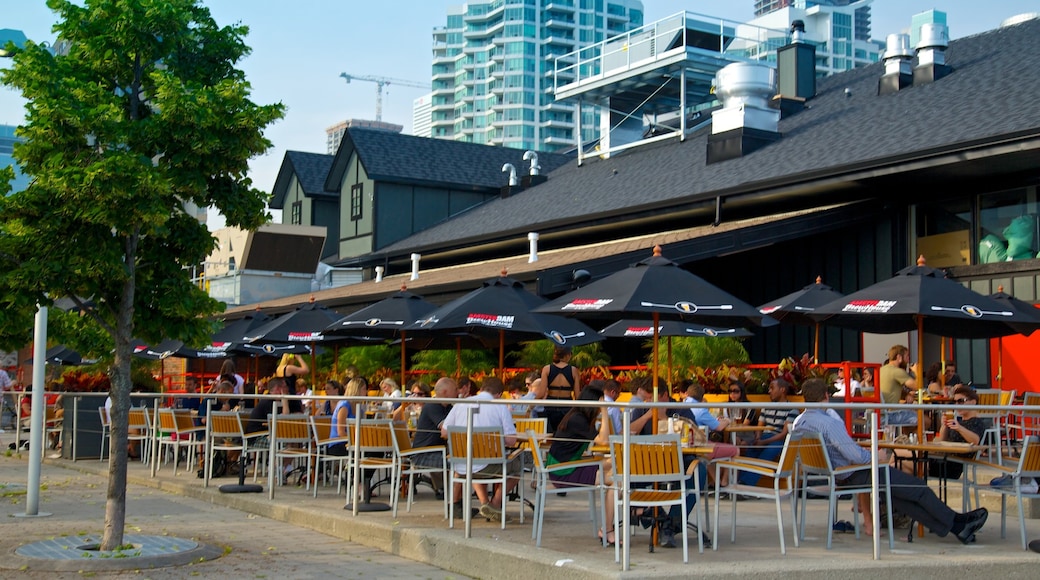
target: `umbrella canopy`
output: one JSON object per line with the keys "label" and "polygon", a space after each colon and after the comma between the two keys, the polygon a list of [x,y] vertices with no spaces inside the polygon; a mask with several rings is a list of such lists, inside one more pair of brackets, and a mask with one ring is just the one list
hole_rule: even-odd
{"label": "umbrella canopy", "polygon": [[953,280],[945,277],[944,272],[927,266],[922,256],[916,265],[899,271],[893,278],[880,282],[816,309],[811,316],[823,323],[873,333],[888,334],[915,330],[944,337],[976,339],[991,338],[1020,333],[1013,325],[1029,323],[1024,314],[1013,311],[1007,305],[970,290]]}
{"label": "umbrella canopy", "polygon": [[[327,332],[334,335],[351,337],[362,342],[384,338],[406,337],[405,327],[424,317],[438,307],[424,300],[421,296],[408,292],[405,285],[402,285],[400,291],[376,303],[361,309],[336,321],[327,327]],[[407,340],[401,340],[401,385],[406,385],[407,359]]]}
{"label": "umbrella canopy", "polygon": [[[730,337],[734,338],[751,337],[753,333],[743,328],[734,328],[714,327],[678,321],[669,321],[665,320],[658,323],[658,335],[668,337],[673,336]],[[626,319],[614,323],[601,330],[600,333],[607,337],[640,338],[651,338],[653,334],[653,324],[645,321]]]}
{"label": "umbrella canopy", "polygon": [[655,314],[662,320],[679,320],[711,325],[740,327],[749,325],[762,326],[763,315],[755,308],[662,257],[660,247],[655,247],[653,256],[634,265],[562,296],[536,308],[535,312],[607,318],[632,317],[649,320]]}
{"label": "umbrella canopy", "polygon": [[410,335],[421,338],[429,335],[465,333],[477,337],[489,345],[496,339],[499,351],[499,368],[504,368],[504,344],[527,340],[549,339],[560,346],[578,346],[602,340],[602,336],[583,323],[558,316],[534,313],[530,309],[545,303],[544,299],[525,290],[522,283],[507,276],[504,270],[500,277],[486,281],[477,289],[429,313],[424,318],[403,329]]}
{"label": "umbrella canopy", "polygon": [[157,345],[151,346],[138,339],[134,339],[131,346],[133,356],[150,360],[161,360],[173,356],[183,356],[178,353],[184,346],[183,342],[176,340],[168,339],[163,341]]}
{"label": "umbrella canopy", "polygon": [[818,362],[819,338],[819,321],[809,317],[817,308],[844,297],[841,293],[835,291],[829,286],[822,284],[822,277],[817,277],[816,282],[799,290],[757,307],[760,313],[778,321],[815,327],[814,346],[814,361]]}
{"label": "umbrella canopy", "polygon": [[[97,361],[84,361],[78,352],[63,345],[56,345],[48,349],[45,354],[45,363],[50,364],[68,366],[75,366],[83,364],[91,364]],[[30,359],[25,363],[30,365],[34,364],[34,359]]]}
{"label": "umbrella canopy", "polygon": [[1040,329],[1040,309],[1027,302],[1016,298],[1008,294],[1003,291],[1003,286],[1000,286],[997,293],[989,295],[990,298],[1001,304],[1006,308],[1025,318],[1027,322],[1014,322],[1008,324],[1019,333],[1028,336],[1038,329]]}
{"label": "umbrella canopy", "polygon": [[322,306],[315,304],[312,298],[310,303],[300,307],[294,311],[277,317],[249,331],[248,335],[243,337],[245,342],[254,343],[259,342],[301,344],[334,341],[336,337],[326,334],[325,330],[331,324],[341,318],[341,314]]}

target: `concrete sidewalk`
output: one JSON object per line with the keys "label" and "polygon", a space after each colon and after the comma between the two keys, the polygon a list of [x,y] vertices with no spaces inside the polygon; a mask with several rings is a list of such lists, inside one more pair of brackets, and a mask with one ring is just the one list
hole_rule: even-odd
{"label": "concrete sidewalk", "polygon": [[[729,541],[730,517],[727,503],[720,513],[719,550],[697,554],[696,540],[691,534],[690,563],[682,564],[681,551],[659,548],[648,554],[647,533],[639,529],[632,543],[632,571],[622,574],[611,549],[603,549],[592,534],[585,497],[551,498],[541,549],[531,539],[530,509],[523,525],[515,520],[502,531],[497,524],[475,520],[472,539],[464,538],[461,522],[450,530],[432,493],[423,486],[411,514],[401,511],[396,519],[388,512],[363,513],[356,517],[343,510],[344,498],[331,487],[319,487],[317,499],[301,486],[278,486],[273,501],[264,494],[224,495],[215,486],[232,481],[224,477],[206,489],[192,471],[174,476],[168,466],[153,479],[144,465],[134,461],[129,472],[128,529],[154,534],[169,533],[232,547],[230,554],[214,561],[193,565],[191,572],[261,576],[281,572],[288,577],[346,576],[367,577],[449,577],[454,574],[483,578],[680,578],[694,573],[726,578],[773,578],[782,574],[796,574],[801,578],[875,578],[879,575],[945,579],[971,569],[972,575],[1035,578],[1040,555],[1021,550],[1016,514],[1009,514],[1007,539],[1000,539],[1000,512],[992,496],[983,500],[992,513],[976,544],[965,546],[952,537],[941,538],[928,534],[907,544],[905,530],[897,530],[896,551],[890,552],[883,538],[881,560],[873,561],[870,541],[850,533],[835,533],[833,550],[826,550],[826,501],[809,501],[805,542],[795,548],[789,518],[785,518],[788,554],[780,556],[774,503],[762,500],[739,502],[736,543]],[[104,480],[108,465],[94,460],[48,460],[42,468],[48,485],[40,508],[56,515],[40,520],[8,520],[10,528],[0,545],[8,553],[19,543],[53,534],[99,531],[103,520]],[[0,463],[0,480],[25,484],[25,459],[5,458]],[[150,571],[150,578],[182,577],[184,568]],[[1028,539],[1040,537],[1040,521],[1027,519]],[[839,519],[851,519],[850,501],[839,504]],[[7,515],[24,510],[24,497],[6,507]],[[948,499],[951,506],[961,506],[958,483]],[[508,506],[515,519],[518,503]],[[386,487],[377,500],[386,501]]]}

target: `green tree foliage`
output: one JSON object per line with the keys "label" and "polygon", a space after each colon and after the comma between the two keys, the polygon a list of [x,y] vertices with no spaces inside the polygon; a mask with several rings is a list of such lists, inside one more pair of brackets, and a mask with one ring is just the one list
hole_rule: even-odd
{"label": "green tree foliage", "polygon": [[497,367],[497,357],[493,356],[490,351],[466,349],[460,351],[452,350],[431,350],[418,351],[411,358],[414,369],[435,371],[446,376],[456,376],[459,368],[458,353],[461,352],[461,376],[471,376],[483,373],[490,373]]}
{"label": "green tree foliage", "polygon": [[14,56],[14,65],[3,72],[2,82],[27,98],[27,121],[17,132],[26,141],[15,148],[14,156],[31,181],[26,190],[0,199],[0,344],[24,342],[26,322],[35,306],[61,296],[90,298],[95,306],[85,312],[112,338],[113,362],[109,369],[113,398],[110,469],[102,550],[111,550],[123,543],[126,476],[126,421],[129,407],[131,336],[154,342],[164,336],[192,343],[204,343],[208,324],[203,317],[219,311],[221,306],[189,281],[190,267],[200,263],[215,247],[207,228],[182,209],[187,201],[199,207],[216,206],[231,227],[255,228],[264,223],[266,194],[252,187],[246,162],[271,147],[261,131],[284,114],[281,104],[259,106],[249,99],[250,87],[236,65],[249,52],[244,25],[218,26],[198,0],[48,0],[47,5],[60,16],[54,29],[66,50],[53,53],[31,41]]}
{"label": "green tree foliage", "polygon": [[[666,377],[673,384],[692,375],[692,369],[744,364],[750,361],[749,355],[739,340],[726,337],[671,337],[671,348],[672,375],[668,378],[668,337],[661,337],[659,344],[659,376]],[[644,342],[644,347],[651,351],[645,363],[651,366],[653,361],[652,340]]]}
{"label": "green tree foliage", "polygon": [[[341,375],[337,380],[342,378],[342,374],[348,366],[355,366],[362,377],[371,378],[377,376],[381,370],[387,369],[400,370],[400,347],[384,344],[374,344],[343,348],[339,350],[338,368]],[[327,366],[319,356],[319,365],[323,368],[331,367],[332,357]]]}

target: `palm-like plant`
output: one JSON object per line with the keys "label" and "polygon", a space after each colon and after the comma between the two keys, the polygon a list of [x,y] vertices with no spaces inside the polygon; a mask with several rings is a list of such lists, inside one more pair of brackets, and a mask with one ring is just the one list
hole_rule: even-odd
{"label": "palm-like plant", "polygon": [[[750,362],[749,355],[739,340],[726,337],[672,337],[671,342],[671,366],[672,372],[668,379],[671,384],[675,384],[679,381],[688,377],[693,369],[717,367],[723,365],[737,365]],[[665,376],[669,367],[667,341],[662,340],[659,346],[657,367],[661,376]],[[652,352],[646,359],[649,366],[653,364],[652,341],[646,341],[643,346]]]}
{"label": "palm-like plant", "polygon": [[[511,355],[511,359],[515,361],[516,366],[535,369],[539,369],[552,362],[555,345],[548,339],[521,343],[522,348]],[[574,347],[572,351],[571,365],[581,369],[610,365],[610,357],[602,351],[600,342]]]}
{"label": "palm-like plant", "polygon": [[466,349],[460,351],[452,350],[434,350],[430,349],[417,352],[411,358],[414,369],[435,371],[446,376],[455,376],[459,369],[459,357],[461,357],[461,375],[469,376],[481,373],[489,373],[497,366],[497,360],[486,351]]}
{"label": "palm-like plant", "polygon": [[[400,347],[395,345],[379,344],[348,347],[339,350],[338,368],[342,370],[352,365],[358,369],[360,375],[364,377],[374,377],[381,371],[385,369],[400,370]],[[328,368],[332,361],[332,356],[326,355],[321,355],[318,360],[318,368]],[[328,360],[323,358],[328,356]]]}

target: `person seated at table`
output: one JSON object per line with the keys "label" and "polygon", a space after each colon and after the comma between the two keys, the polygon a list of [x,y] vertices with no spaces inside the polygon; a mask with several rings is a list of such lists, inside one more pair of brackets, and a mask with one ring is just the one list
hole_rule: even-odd
{"label": "person seated at table", "polygon": [[[330,429],[330,438],[349,437],[349,428],[346,422],[355,417],[352,402],[346,399],[338,399],[331,414],[332,418]],[[363,397],[367,395],[367,386],[358,378],[353,378],[348,381],[341,394],[338,389],[340,386],[338,382],[330,380],[326,386],[327,394],[333,396],[343,395],[347,397]],[[347,453],[346,442],[341,442],[329,446],[327,452],[331,455],[344,457]]]}
{"label": "person seated at table", "polygon": [[[649,435],[653,433],[653,425],[651,421],[654,409],[645,407],[633,408],[630,425],[631,433],[638,435]],[[642,375],[634,378],[631,383],[634,390],[630,403],[636,404],[646,402],[654,402],[652,376]],[[693,421],[693,416],[689,408],[658,408],[657,413],[658,420],[662,421],[675,416]],[[671,398],[667,384],[663,379],[659,379],[657,403],[676,403]]]}
{"label": "person seated at table", "polygon": [[859,396],[861,388],[861,383],[853,378],[847,382],[844,375],[844,367],[838,367],[836,379],[834,383],[835,392],[831,396],[832,402],[844,402],[847,396]]}
{"label": "person seated at table", "polygon": [[433,391],[429,385],[421,381],[412,381],[409,388],[409,392],[404,402],[395,409],[391,416],[392,420],[397,421],[405,421],[414,412],[416,418],[420,413],[425,403],[414,399],[419,399],[430,398]]}
{"label": "person seated at table", "polygon": [[[621,392],[621,387],[617,380],[609,379],[604,382],[603,393],[605,402],[616,402],[620,396]],[[623,419],[620,407],[612,406],[607,408],[608,417],[610,418],[612,429],[612,434],[622,434],[622,423]]]}
{"label": "person seated at table", "polygon": [[391,399],[381,404],[383,409],[387,414],[390,414],[401,406],[403,394],[397,383],[392,378],[386,377],[379,384],[379,389],[383,392],[383,397]]}
{"label": "person seated at table", "polygon": [[[447,447],[447,441],[441,434],[441,427],[458,395],[458,387],[456,381],[449,377],[442,377],[433,385],[436,396],[422,405],[415,426],[415,431],[412,441],[413,449],[428,447]],[[410,460],[413,465],[434,468],[442,467],[443,455],[436,451],[414,454]],[[443,476],[430,479],[437,500],[443,499],[445,483]],[[455,513],[461,517],[462,511],[461,499],[456,506]],[[461,497],[462,485],[458,484],[456,497]],[[424,387],[424,383],[415,383]]]}
{"label": "person seated at table", "polygon": [[[743,425],[749,426],[758,424],[759,412],[753,408],[748,407],[744,408],[727,408],[725,411],[726,415],[733,423]],[[728,402],[735,403],[750,403],[746,393],[745,386],[743,382],[737,379],[731,379],[728,388]],[[742,444],[748,444],[754,439],[755,435],[752,431],[744,433],[738,433],[738,440]]]}
{"label": "person seated at table", "polygon": [[[449,427],[466,427],[469,408],[476,407],[473,416],[473,427],[497,427],[501,429],[505,444],[508,448],[516,445],[516,428],[507,405],[483,404],[479,402],[501,398],[505,388],[501,380],[496,377],[489,377],[483,381],[480,392],[466,399],[466,403],[458,403],[454,405],[441,425],[441,436],[447,439]],[[479,514],[489,520],[501,521],[504,500],[518,484],[522,466],[521,456],[518,454],[505,465],[473,464],[474,471],[486,475],[499,475],[504,467],[507,477],[506,490],[499,484],[495,485],[493,496],[489,497],[486,484],[474,482],[474,490],[481,504]],[[457,472],[464,474],[465,465],[455,467]]]}
{"label": "person seated at table", "polygon": [[[331,398],[327,398],[319,402],[315,408],[315,414],[325,416],[330,416],[338,401]],[[325,383],[324,389],[326,397],[337,397],[342,395],[343,390],[343,386],[340,382],[330,378]]]}
{"label": "person seated at table", "polygon": [[[548,389],[541,380],[537,373],[529,373],[525,379],[527,389],[527,393],[522,396],[521,399],[527,401],[547,399],[548,393]],[[530,409],[529,416],[532,418],[541,418],[545,417],[545,406],[528,405],[524,405],[525,409]]]}
{"label": "person seated at table", "polygon": [[942,366],[940,362],[934,362],[925,373],[925,382],[927,386],[927,391],[930,396],[938,396],[942,397],[946,396],[946,390],[944,386],[940,381],[939,376],[942,371]]}
{"label": "person seated at table", "polygon": [[195,376],[187,375],[184,380],[185,393],[192,396],[183,397],[178,399],[178,407],[193,412],[193,423],[197,426],[204,426],[206,409],[203,404],[202,398],[198,396],[198,381]]}
{"label": "person seated at table", "polygon": [[[565,414],[553,436],[552,443],[546,456],[546,466],[578,460],[584,456],[590,444],[609,445],[610,420],[605,408],[583,406],[572,408]],[[566,488],[569,484],[584,486],[592,486],[596,484],[600,470],[606,475],[609,470],[609,460],[605,460],[605,466],[599,467],[589,465],[556,471],[548,476],[555,488]],[[604,506],[604,516],[608,544],[615,543],[615,526],[613,510],[613,482],[605,478],[604,484],[607,488]],[[579,396],[578,401],[603,401],[603,392],[595,386],[588,385]],[[596,418],[600,418],[600,426],[596,427]]]}
{"label": "person seated at table", "polygon": [[268,394],[279,398],[265,398],[257,402],[250,414],[248,431],[257,432],[267,430],[267,417],[274,412],[277,404],[277,413],[284,414],[303,413],[303,407],[299,398],[289,398],[289,388],[284,377],[273,377],[267,383]]}
{"label": "person seated at table", "polygon": [[[944,413],[941,429],[934,440],[978,445],[988,425],[988,421],[980,417],[974,407],[978,402],[978,397],[974,389],[962,386],[954,389],[952,397],[954,403],[963,406],[952,415]],[[963,463],[949,461],[944,457],[930,457],[928,462],[929,466],[929,476],[937,478],[959,479],[963,472]],[[902,462],[901,468],[909,473],[913,473],[913,462]],[[897,457],[909,457],[910,453],[897,451]],[[970,452],[960,456],[971,456]]]}
{"label": "person seated at table", "polygon": [[[736,457],[740,455],[740,447],[723,441],[723,431],[733,423],[730,419],[724,418],[718,419],[712,415],[708,407],[691,408],[697,427],[705,427],[709,433],[716,433],[719,437],[709,437],[714,441],[712,453],[708,457],[709,461],[719,459]],[[686,396],[685,403],[701,403],[704,396],[704,388],[697,380],[687,379],[688,384],[685,392]],[[728,470],[723,470],[719,484],[723,487],[728,486]],[[709,469],[709,479],[713,478],[713,473]]]}
{"label": "person seated at table", "polygon": [[[893,511],[904,514],[924,525],[941,538],[953,533],[964,545],[973,542],[976,534],[984,525],[988,516],[987,508],[980,508],[970,512],[958,513],[949,508],[928,486],[926,482],[887,465],[888,457],[884,450],[879,450],[880,469],[888,470],[891,484],[891,497]],[[839,468],[859,464],[867,464],[871,461],[870,451],[856,443],[847,432],[844,423],[818,408],[805,409],[794,424],[793,431],[797,433],[817,433],[821,435],[833,468]],[[808,379],[802,386],[802,393],[807,404],[827,401],[827,385],[822,379]],[[869,482],[871,475],[870,470],[859,470],[837,483],[852,486],[863,486]],[[860,508],[867,522],[871,521],[869,495],[865,501],[861,501]],[[873,532],[867,523],[867,533]]]}

